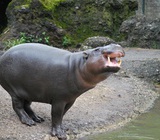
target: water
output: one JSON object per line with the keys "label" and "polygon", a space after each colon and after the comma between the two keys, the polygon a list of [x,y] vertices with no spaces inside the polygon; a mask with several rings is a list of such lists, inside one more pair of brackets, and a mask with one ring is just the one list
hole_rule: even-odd
{"label": "water", "polygon": [[135,120],[130,123],[126,126],[122,128],[112,132],[110,132],[106,134],[102,134],[95,136],[90,136],[86,138],[82,139],[85,140],[160,140],[160,99],[158,100],[157,100],[155,105],[153,109],[152,109],[148,112],[144,114],[143,114]]}

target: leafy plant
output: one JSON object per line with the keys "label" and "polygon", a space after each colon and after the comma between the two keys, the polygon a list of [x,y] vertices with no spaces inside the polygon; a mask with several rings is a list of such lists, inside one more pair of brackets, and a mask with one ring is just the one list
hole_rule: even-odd
{"label": "leafy plant", "polygon": [[158,43],[154,42],[153,43],[152,48],[155,49],[160,49],[160,45]]}
{"label": "leafy plant", "polygon": [[72,44],[72,43],[71,39],[66,36],[63,37],[63,41],[62,45],[65,47],[66,47]]}
{"label": "leafy plant", "polygon": [[46,32],[42,32],[42,34],[34,36],[35,35],[28,34],[21,32],[19,37],[18,39],[14,39],[8,40],[4,43],[6,47],[5,46],[5,50],[6,50],[12,47],[13,46],[24,43],[33,43],[31,42],[37,43],[41,43],[48,44],[49,46],[49,41],[50,37],[46,35]]}
{"label": "leafy plant", "polygon": [[15,39],[9,40],[4,43],[5,45],[4,51],[5,50],[6,50],[12,47],[13,46],[20,44],[25,43],[25,40],[22,38],[18,39]]}
{"label": "leafy plant", "polygon": [[[49,44],[49,41],[50,37],[48,36],[46,36],[46,32],[43,32],[42,34],[44,37],[43,36],[44,40],[44,42],[47,44]],[[43,40],[43,39],[42,39],[42,40]]]}

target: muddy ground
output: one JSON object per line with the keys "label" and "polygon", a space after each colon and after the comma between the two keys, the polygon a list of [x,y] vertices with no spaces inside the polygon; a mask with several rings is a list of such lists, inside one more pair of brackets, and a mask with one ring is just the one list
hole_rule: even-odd
{"label": "muddy ground", "polygon": [[[111,76],[106,80],[102,82],[95,88],[87,92],[78,98],[76,102],[73,106],[67,113],[64,117],[63,123],[68,135],[68,139],[73,140],[79,139],[84,136],[102,132],[110,131],[124,125],[132,119],[136,118],[139,115],[149,110],[153,106],[155,99],[157,99],[159,95],[159,90],[154,87],[151,81],[154,74],[153,73],[159,74],[160,68],[160,50],[133,49],[126,49],[126,56],[123,61],[122,69],[117,73]],[[51,106],[46,104],[37,103],[33,103],[32,107],[35,111],[38,114],[45,119],[45,122],[36,125],[31,127],[21,124],[11,106],[11,98],[1,86],[0,89],[0,140],[52,140],[56,139],[49,136],[51,124]],[[146,72],[146,68],[149,74],[148,78]],[[152,79],[154,80],[158,77],[156,76]],[[149,71],[150,67],[153,70]],[[155,63],[152,67],[153,62]]]}

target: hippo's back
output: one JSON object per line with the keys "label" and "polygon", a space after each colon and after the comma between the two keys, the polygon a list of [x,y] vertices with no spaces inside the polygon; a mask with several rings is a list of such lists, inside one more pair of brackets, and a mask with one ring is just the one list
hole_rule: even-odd
{"label": "hippo's back", "polygon": [[[52,65],[63,65],[67,59],[70,54],[70,52],[60,49],[56,48],[41,44],[35,43],[28,43],[24,44],[21,44],[11,48],[2,55],[0,59],[0,72],[2,73],[6,72],[9,74],[10,72],[14,72],[14,68],[15,69],[17,69],[21,67],[24,71],[28,67],[30,70],[35,68],[41,70],[43,70],[43,68],[48,67]],[[17,72],[20,73],[20,71]],[[12,69],[13,71],[11,71]]]}
{"label": "hippo's back", "polygon": [[24,43],[26,44],[21,44],[13,47],[7,51],[3,54],[2,58],[7,57],[11,55],[13,56],[11,57],[15,57],[17,55],[19,57],[24,57],[21,55],[28,55],[30,58],[33,54],[34,57],[40,57],[45,55],[44,59],[45,58],[50,57],[54,58],[55,56],[56,58],[60,55],[68,54],[71,52],[64,50],[60,49],[46,45],[37,43]]}
{"label": "hippo's back", "polygon": [[[21,96],[26,96],[25,98],[39,101],[39,100],[43,99],[43,95],[45,91],[49,94],[50,91],[53,91],[53,89],[58,91],[62,83],[65,86],[62,82],[66,81],[61,79],[60,79],[59,75],[61,75],[65,80],[65,78],[67,74],[68,63],[68,59],[71,53],[67,51],[56,48],[41,44],[35,43],[28,43],[24,44],[18,45],[10,49],[3,54],[0,59],[0,84],[7,90],[12,89],[16,93],[18,89],[21,93],[20,97]],[[36,93],[41,94],[41,99],[36,95]],[[31,96],[27,95],[28,93],[33,94],[35,94],[35,96]]]}

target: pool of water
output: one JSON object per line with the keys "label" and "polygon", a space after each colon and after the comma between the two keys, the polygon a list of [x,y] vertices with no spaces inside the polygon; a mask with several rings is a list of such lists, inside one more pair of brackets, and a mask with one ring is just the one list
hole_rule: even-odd
{"label": "pool of water", "polygon": [[134,120],[131,122],[126,126],[115,131],[109,132],[104,134],[100,134],[95,136],[90,136],[83,139],[84,140],[160,140],[160,100],[159,98],[156,102],[154,107],[148,112],[144,114],[143,114],[135,120]]}

